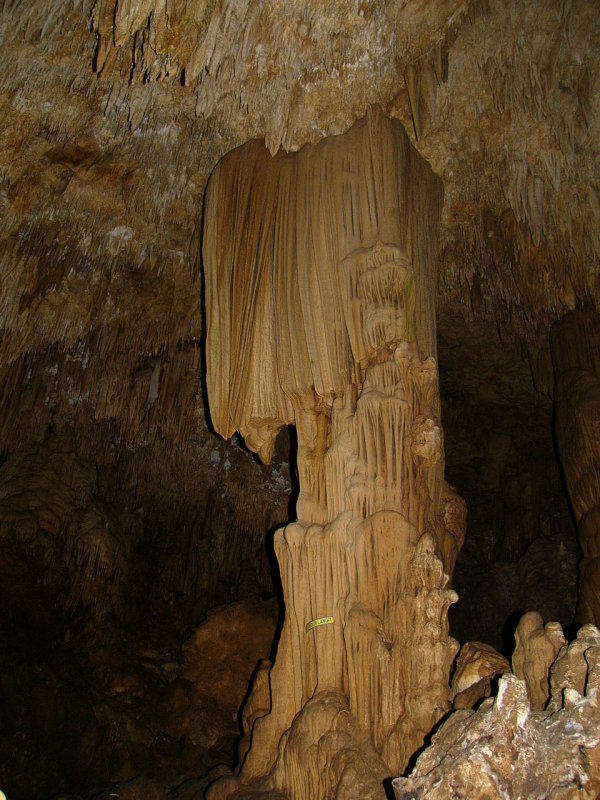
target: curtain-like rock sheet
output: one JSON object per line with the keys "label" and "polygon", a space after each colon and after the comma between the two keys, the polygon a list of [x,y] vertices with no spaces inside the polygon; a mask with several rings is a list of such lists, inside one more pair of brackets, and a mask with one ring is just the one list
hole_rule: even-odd
{"label": "curtain-like rock sheet", "polygon": [[[211,416],[216,431],[229,438],[236,429],[243,434],[249,447],[268,460],[272,439],[280,427],[295,421],[290,399],[314,391],[327,405],[351,383],[367,363],[373,344],[383,343],[385,329],[393,328],[395,335],[384,343],[389,349],[401,340],[417,341],[422,358],[436,354],[434,308],[441,184],[411,146],[401,126],[375,110],[342,136],[332,137],[294,154],[279,153],[272,158],[262,143],[254,141],[229,153],[216,167],[207,190],[203,251],[206,280],[207,322],[207,380]],[[393,260],[403,265],[402,282],[391,280],[385,265]],[[368,265],[366,255],[379,243],[379,254]]]}

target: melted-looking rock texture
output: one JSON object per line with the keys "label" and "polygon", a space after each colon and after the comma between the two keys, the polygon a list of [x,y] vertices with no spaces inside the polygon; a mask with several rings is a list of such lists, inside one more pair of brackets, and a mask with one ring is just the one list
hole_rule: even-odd
{"label": "melted-looking rock texture", "polygon": [[[240,780],[287,792],[291,798],[316,798],[336,792],[340,774],[329,769],[337,754],[329,744],[323,756],[327,776],[316,781],[305,759],[289,756],[294,740],[308,748],[314,734],[301,734],[301,720],[321,719],[320,705],[335,706],[339,696],[351,715],[351,729],[361,734],[350,750],[362,752],[366,740],[389,771],[401,769],[449,704],[449,671],[458,645],[448,637],[447,609],[457,598],[448,585],[464,535],[466,516],[464,502],[443,480],[443,440],[440,424],[435,339],[434,290],[437,265],[437,228],[441,200],[440,183],[410,144],[401,126],[374,110],[342,136],[330,138],[295,155],[270,156],[261,143],[252,143],[229,154],[216,168],[208,188],[204,246],[207,292],[207,379],[211,413],[216,429],[227,437],[239,429],[250,448],[268,460],[278,428],[293,422],[298,429],[298,520],[276,533],[275,548],[282,580],[286,617],[270,677],[271,711],[255,721]],[[211,797],[228,797],[231,780],[213,787]]]}
{"label": "melted-looking rock texture", "polygon": [[515,640],[516,644],[512,659],[512,665],[515,676],[525,680],[531,707],[535,710],[541,710],[546,706],[549,696],[549,671],[559,652],[566,642],[563,632],[559,624],[555,622],[550,622],[544,625],[541,615],[536,612],[529,612],[521,618],[515,633]]}
{"label": "melted-looking rock texture", "polygon": [[[66,430],[73,452],[84,447],[97,469],[128,475],[132,490],[123,505],[138,509],[173,501],[182,481],[162,490],[174,453],[182,460],[189,489],[202,473],[213,483],[220,463],[236,463],[235,447],[218,449],[205,423],[201,392],[203,327],[198,273],[203,194],[210,171],[226,152],[252,138],[265,138],[269,151],[292,150],[348,129],[374,102],[403,123],[409,137],[443,181],[446,196],[441,212],[438,348],[447,443],[448,478],[470,502],[470,538],[456,577],[465,610],[455,609],[453,620],[460,638],[484,638],[501,647],[500,632],[509,614],[548,602],[547,616],[569,623],[574,597],[572,534],[549,432],[553,383],[547,336],[550,324],[580,302],[598,303],[599,208],[598,19],[596,3],[438,2],[375,3],[363,0],[273,2],[158,0],[6,0],[0,18],[3,67],[0,77],[0,262],[1,266],[0,439],[9,456],[26,442],[41,444],[50,428]],[[562,586],[550,599],[540,596],[536,563],[515,566],[533,540],[542,556],[546,539],[555,535],[542,580]],[[139,503],[130,464],[162,464],[147,483],[147,502]],[[165,515],[171,524],[180,512],[174,503]],[[486,614],[470,612],[486,604]]]}
{"label": "melted-looking rock texture", "polygon": [[551,685],[551,697],[545,709],[535,707],[534,700],[528,693],[529,678],[537,674],[535,668],[521,680],[510,673],[500,679],[497,696],[484,701],[477,711],[455,711],[434,735],[431,744],[420,756],[409,778],[397,778],[393,783],[397,800],[448,800],[460,798],[528,800],[547,798],[566,800],[573,798],[597,799],[600,791],[600,632],[589,624],[581,629],[576,640],[569,646],[564,645],[545,676],[545,683]]}
{"label": "melted-looking rock texture", "polygon": [[[447,433],[448,476],[471,506],[466,572],[475,576],[471,585],[459,566],[457,580],[466,610],[454,612],[460,638],[494,638],[511,612],[538,605],[535,563],[512,581],[514,566],[533,539],[541,544],[559,528],[543,580],[562,584],[555,597],[573,597],[574,583],[563,571],[572,537],[549,432],[553,380],[546,337],[550,323],[580,302],[598,300],[598,17],[594,3],[478,2],[378,4],[364,1],[270,3],[132,0],[12,0],[3,4],[0,25],[3,59],[0,87],[1,308],[2,312],[0,435],[9,456],[27,440],[39,445],[50,428],[66,429],[73,452],[85,446],[96,468],[130,476],[129,508],[141,508],[129,464],[160,463],[145,495],[156,507],[176,496],[181,481],[162,491],[174,452],[182,460],[189,489],[201,472],[214,482],[211,458],[235,463],[235,448],[218,450],[205,424],[200,391],[203,329],[198,268],[203,195],[209,174],[223,153],[251,138],[266,138],[269,150],[292,149],[348,129],[375,102],[400,121],[445,184],[441,214],[438,349]],[[547,613],[568,624],[572,601]],[[487,598],[492,597],[486,614],[469,613]],[[478,585],[492,571],[492,584],[485,593]],[[172,522],[179,512],[174,504],[165,515]],[[521,463],[524,452],[532,454],[531,466]]]}

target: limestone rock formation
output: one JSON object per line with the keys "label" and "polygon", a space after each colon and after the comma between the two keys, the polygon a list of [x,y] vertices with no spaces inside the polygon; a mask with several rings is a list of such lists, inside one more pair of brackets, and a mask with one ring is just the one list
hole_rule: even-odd
{"label": "limestone rock formation", "polygon": [[356,800],[360,798],[381,797],[383,793],[383,781],[389,771],[369,741],[369,737],[349,710],[347,696],[334,690],[321,692],[309,700],[295,718],[293,726],[279,741],[277,765],[269,779],[253,782],[251,787],[241,786],[238,776],[228,774],[208,789],[207,797],[219,796],[241,800],[284,800],[288,798],[299,800],[304,797],[321,798],[335,796],[343,800]]}
{"label": "limestone rock formation", "polygon": [[205,621],[195,629],[192,635],[182,648],[183,662],[182,677],[191,684],[190,695],[192,709],[197,709],[197,715],[190,711],[180,720],[175,723],[173,733],[177,732],[208,748],[214,746],[228,736],[235,738],[238,732],[237,713],[242,704],[254,672],[261,661],[269,656],[277,624],[277,606],[275,600],[256,605],[240,602],[212,610]]}
{"label": "limestone rock formation", "polygon": [[[218,440],[209,424],[205,389],[202,236],[208,178],[223,155],[254,139],[281,158],[350,130],[374,104],[403,126],[407,137],[444,186],[437,245],[436,312],[441,411],[411,422],[415,464],[435,450],[440,417],[444,428],[445,479],[427,536],[461,600],[449,610],[450,631],[458,641],[482,640],[507,653],[516,613],[529,608],[570,625],[576,603],[578,544],[552,436],[554,391],[568,440],[561,457],[577,514],[585,560],[593,563],[592,464],[583,436],[574,433],[573,403],[589,409],[584,382],[554,379],[548,331],[569,312],[600,308],[600,17],[597,0],[217,0],[1,0],[0,5],[0,688],[0,788],[12,800],[41,800],[59,793],[89,800],[97,794],[159,792],[190,800],[207,766],[233,758],[233,719],[214,749],[190,742],[219,734],[200,712],[177,729],[175,720],[190,698],[178,675],[182,644],[214,605],[263,600],[277,588],[271,533],[292,517],[287,506],[296,469],[296,434],[279,431],[270,466],[261,465],[239,442]],[[328,394],[313,421],[315,397],[304,398],[299,421],[303,491],[298,516],[330,520],[337,513],[308,491],[336,460],[331,448],[333,408]],[[247,753],[252,732],[271,707],[270,667],[264,662],[242,715]],[[368,365],[369,394],[359,404],[367,419],[377,398],[380,364]],[[369,268],[368,242],[347,256],[348,275]],[[275,426],[245,418],[250,438],[269,443]],[[381,239],[402,268],[410,268],[406,247]],[[297,638],[318,643],[333,634],[331,624]],[[468,501],[469,531],[461,551],[465,510],[457,495]],[[370,343],[345,331],[358,353]],[[390,636],[376,639],[385,665]],[[581,581],[587,601],[593,602],[593,582]],[[360,490],[364,479],[350,466],[352,485]],[[348,709],[336,689],[328,700]],[[356,726],[348,724],[344,735],[361,738]],[[380,501],[390,487],[377,485],[374,496]],[[340,285],[340,299],[353,287]]]}
{"label": "limestone rock formation", "polygon": [[560,624],[554,622],[550,622],[544,625],[541,615],[536,612],[529,612],[522,617],[516,629],[515,636],[516,647],[512,659],[513,671],[516,677],[525,680],[530,704],[533,710],[541,710],[546,706],[549,696],[549,687],[548,683],[550,667],[554,662],[559,652],[566,643]]}
{"label": "limestone rock formation", "polygon": [[465,798],[494,800],[509,797],[514,800],[585,798],[591,800],[600,794],[600,632],[591,626],[584,626],[571,646],[563,646],[546,677],[552,688],[551,698],[546,710],[535,710],[529,700],[526,682],[511,674],[503,676],[500,680],[497,696],[484,701],[477,711],[456,710],[433,736],[432,743],[420,756],[409,778],[396,778],[393,782],[396,800],[452,800]]}
{"label": "limestone rock formation", "polygon": [[[240,780],[262,780],[295,798],[324,796],[303,758],[293,769],[289,748],[301,736],[301,720],[321,719],[320,704],[346,707],[362,740],[367,739],[389,771],[400,770],[450,703],[449,670],[458,645],[448,637],[447,609],[457,596],[447,587],[464,534],[465,512],[463,501],[443,482],[443,451],[436,366],[434,300],[437,224],[441,197],[437,180],[411,147],[402,129],[375,109],[343,136],[326,140],[293,156],[270,156],[259,142],[235,150],[218,165],[209,183],[204,243],[207,290],[207,373],[213,425],[225,437],[239,429],[249,447],[268,460],[278,429],[293,422],[298,430],[298,521],[277,532],[275,540],[287,614],[270,677],[271,711],[255,721]],[[231,783],[214,786],[212,797],[226,796]]]}
{"label": "limestone rock formation", "polygon": [[[217,449],[205,424],[201,391],[202,325],[199,244],[204,192],[209,173],[223,154],[251,138],[266,138],[269,150],[291,150],[348,129],[374,101],[402,122],[412,142],[443,180],[446,198],[441,211],[439,306],[440,355],[446,419],[471,421],[465,440],[446,450],[449,478],[470,501],[472,563],[466,574],[495,575],[484,596],[465,580],[464,639],[496,636],[508,614],[529,606],[539,577],[528,570],[503,591],[513,567],[500,568],[490,539],[507,539],[516,561],[532,538],[543,544],[561,514],[567,515],[549,433],[552,381],[547,336],[550,323],[586,298],[597,304],[598,185],[598,15],[593,3],[500,2],[390,3],[303,0],[271,3],[123,0],[6,0],[0,12],[0,44],[5,62],[0,78],[0,238],[2,334],[0,349],[0,435],[9,458],[26,443],[38,445],[50,429],[60,427],[102,472],[127,477],[118,508],[139,508],[145,527],[174,532],[165,556],[186,548],[175,533],[203,516],[193,503],[218,481],[219,463],[237,463],[236,447]],[[502,464],[505,435],[517,453],[527,452],[522,476],[510,475],[515,457]],[[564,558],[547,558],[546,582],[562,578]],[[566,596],[561,618],[568,623],[572,581],[565,580],[556,596]],[[570,531],[565,518],[556,547],[568,546]],[[480,453],[484,467],[462,468]],[[240,508],[258,492],[240,493]],[[488,599],[486,614],[469,613]],[[265,482],[257,470],[252,478],[255,488]],[[165,475],[177,475],[165,489]],[[173,458],[186,463],[173,470]]]}
{"label": "limestone rock formation", "polygon": [[461,649],[456,661],[451,685],[453,704],[453,708],[472,708],[480,699],[490,696],[492,689],[492,681],[498,676],[510,671],[510,665],[507,659],[496,651],[493,647],[481,642],[467,642]]}

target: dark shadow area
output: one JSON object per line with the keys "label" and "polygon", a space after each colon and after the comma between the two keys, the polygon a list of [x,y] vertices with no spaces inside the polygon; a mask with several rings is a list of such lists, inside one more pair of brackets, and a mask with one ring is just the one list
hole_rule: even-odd
{"label": "dark shadow area", "polygon": [[[397,800],[397,798],[392,785],[393,778],[387,778],[383,783],[386,796],[389,800]],[[422,795],[420,790],[415,792],[411,791],[401,795],[401,800],[421,800]]]}
{"label": "dark shadow area", "polygon": [[402,777],[407,777],[415,767],[418,759],[422,752],[430,746],[432,738],[454,711],[451,707],[438,721],[424,739],[423,745],[414,752],[410,758]]}
{"label": "dark shadow area", "polygon": [[[556,460],[568,509],[572,520],[579,562],[583,559],[583,555],[580,542],[576,517],[568,487],[564,468],[560,456],[556,432],[557,425],[556,416],[556,404],[553,403],[552,424],[552,441]],[[573,618],[567,625],[563,625],[563,631],[568,641],[575,639],[579,625],[577,622],[577,605]],[[580,598],[580,572],[578,563],[577,576],[577,598]]]}
{"label": "dark shadow area", "polygon": [[297,461],[298,441],[296,427],[291,425],[287,427],[289,435],[289,466],[291,490],[288,506],[288,513],[289,521],[295,521],[297,516],[296,511],[296,507],[300,489]]}
{"label": "dark shadow area", "polygon": [[[200,267],[199,271],[200,283],[200,304],[201,326],[201,393],[205,419],[208,430],[217,437],[218,435],[214,428],[210,414],[207,384],[207,366],[206,351],[207,329],[206,304],[206,282],[201,250],[200,246]],[[203,230],[204,224],[205,205],[203,203],[201,218],[199,222],[200,230]]]}
{"label": "dark shadow area", "polygon": [[526,611],[520,609],[511,613],[507,618],[503,627],[501,635],[502,637],[502,643],[501,654],[505,656],[510,661],[514,652],[515,646],[515,635],[516,629],[521,618]]}
{"label": "dark shadow area", "polygon": [[[300,489],[297,464],[297,451],[298,445],[297,434],[295,426],[289,425],[282,429],[278,435],[275,446],[275,454],[283,460],[288,459],[291,489],[287,508],[288,516],[287,524],[296,521],[296,505]],[[279,610],[277,626],[269,658],[274,664],[278,645],[285,618],[285,606],[282,583],[274,545],[274,536],[281,526],[277,525],[266,532],[265,547],[269,562],[271,581],[274,594],[277,599]]]}
{"label": "dark shadow area", "polygon": [[573,622],[563,628],[563,632],[566,638],[569,643],[573,641],[577,638],[577,633],[580,627],[581,627],[575,619]]}
{"label": "dark shadow area", "polygon": [[467,534],[458,558],[452,584],[460,599],[449,611],[450,634],[460,642],[484,641],[507,655],[512,655],[512,630],[502,633],[508,617],[522,610],[538,610],[546,621],[556,620],[565,628],[573,619],[576,600],[577,549],[573,519],[555,443],[553,404],[549,394],[536,388],[530,361],[506,341],[500,349],[497,333],[488,322],[476,319],[466,322],[442,307],[438,325],[439,374],[445,454],[445,477],[467,503]]}

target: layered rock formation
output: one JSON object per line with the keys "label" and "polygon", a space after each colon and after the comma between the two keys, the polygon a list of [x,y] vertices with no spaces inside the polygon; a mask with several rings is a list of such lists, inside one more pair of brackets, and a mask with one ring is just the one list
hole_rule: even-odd
{"label": "layered rock formation", "polygon": [[472,708],[482,698],[489,697],[492,692],[492,683],[496,677],[510,671],[510,666],[508,660],[489,645],[479,642],[467,642],[461,649],[455,663],[451,687],[453,708]]}

